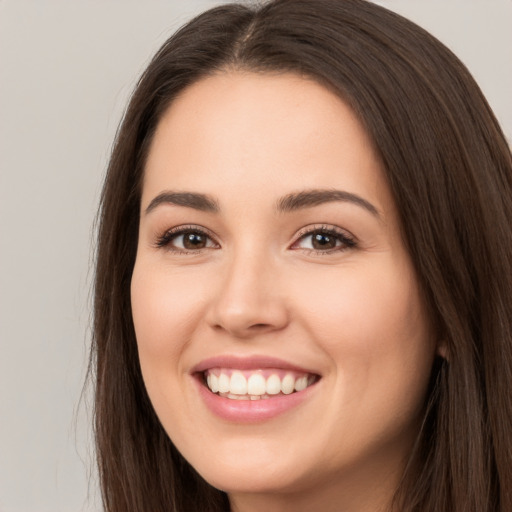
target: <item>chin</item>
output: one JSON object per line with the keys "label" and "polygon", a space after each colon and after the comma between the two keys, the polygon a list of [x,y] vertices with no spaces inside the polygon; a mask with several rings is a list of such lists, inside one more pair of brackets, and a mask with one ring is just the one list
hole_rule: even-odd
{"label": "chin", "polygon": [[303,480],[303,475],[293,474],[292,469],[276,468],[274,463],[263,467],[251,464],[234,467],[224,463],[215,467],[201,468],[196,468],[204,479],[212,486],[229,494],[271,494],[283,492],[291,492],[300,488]]}
{"label": "chin", "polygon": [[236,435],[222,444],[218,437],[214,447],[184,453],[187,459],[199,474],[212,486],[229,494],[271,494],[299,492],[317,480],[326,468],[325,459],[317,460],[307,448],[303,438],[292,441],[289,435],[271,439],[256,435],[236,438]]}

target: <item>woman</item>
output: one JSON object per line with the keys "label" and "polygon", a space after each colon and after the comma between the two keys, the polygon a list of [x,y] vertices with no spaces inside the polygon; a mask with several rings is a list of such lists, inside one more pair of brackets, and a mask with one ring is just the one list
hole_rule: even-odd
{"label": "woman", "polygon": [[510,150],[490,109],[466,69],[445,47],[417,26],[384,9],[361,0],[276,0],[254,9],[236,4],[212,9],[186,25],[161,48],[141,78],[117,136],[102,197],[97,260],[93,362],[96,378],[96,438],[104,504],[107,511],[216,511],[291,510],[504,512],[512,509],[512,328],[509,309],[512,302],[512,170]]}

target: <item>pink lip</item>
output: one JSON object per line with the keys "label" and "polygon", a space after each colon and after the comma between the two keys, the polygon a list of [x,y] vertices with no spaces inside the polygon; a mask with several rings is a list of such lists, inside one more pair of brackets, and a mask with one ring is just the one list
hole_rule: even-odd
{"label": "pink lip", "polygon": [[191,369],[191,373],[203,372],[208,369],[221,367],[226,368],[230,368],[244,370],[254,370],[259,369],[272,368],[296,371],[296,372],[316,374],[314,371],[297,366],[280,359],[266,356],[258,356],[244,357],[227,355],[210,358],[202,361]]}
{"label": "pink lip", "polygon": [[204,383],[202,372],[211,368],[234,368],[242,370],[249,370],[269,368],[292,370],[298,372],[315,374],[316,373],[276,358],[258,356],[248,357],[221,356],[204,360],[194,367],[191,372],[200,395],[208,409],[219,418],[235,423],[254,423],[266,421],[276,417],[302,404],[315,391],[316,383],[303,390],[287,395],[280,395],[267,399],[253,401],[249,400],[234,400],[222,397],[210,391]]}

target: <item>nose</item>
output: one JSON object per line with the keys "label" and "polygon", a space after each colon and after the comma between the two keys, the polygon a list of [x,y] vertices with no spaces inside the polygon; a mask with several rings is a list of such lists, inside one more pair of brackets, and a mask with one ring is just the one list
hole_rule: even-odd
{"label": "nose", "polygon": [[288,323],[289,319],[285,296],[285,290],[279,284],[279,270],[269,257],[265,258],[261,254],[241,255],[228,262],[219,279],[216,290],[212,292],[213,296],[210,307],[207,313],[207,320],[211,327],[217,330],[225,332],[236,338],[245,339],[258,335],[283,329]]}

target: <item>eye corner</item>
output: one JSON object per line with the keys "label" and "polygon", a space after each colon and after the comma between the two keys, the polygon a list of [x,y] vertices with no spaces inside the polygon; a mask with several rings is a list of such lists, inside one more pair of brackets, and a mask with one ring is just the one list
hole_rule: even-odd
{"label": "eye corner", "polygon": [[157,235],[153,245],[158,249],[164,249],[173,254],[179,254],[194,255],[199,254],[206,250],[217,249],[221,247],[215,236],[207,229],[201,226],[195,225],[180,225],[166,230],[161,234]]}
{"label": "eye corner", "polygon": [[[358,243],[356,238],[346,230],[333,225],[321,224],[317,224],[300,229],[293,242],[290,246],[290,250],[302,250],[306,252],[322,255],[326,255],[336,253],[341,253],[351,249],[356,248]],[[309,247],[300,245],[310,238]]]}

